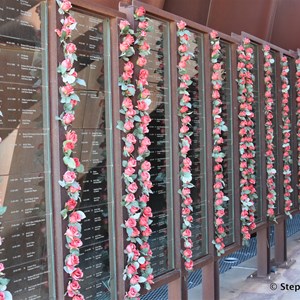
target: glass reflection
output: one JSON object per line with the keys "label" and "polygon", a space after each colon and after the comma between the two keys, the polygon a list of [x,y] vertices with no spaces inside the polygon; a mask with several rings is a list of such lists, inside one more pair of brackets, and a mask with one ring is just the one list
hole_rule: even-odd
{"label": "glass reflection", "polygon": [[4,262],[6,276],[11,280],[9,287],[14,299],[52,299],[54,291],[51,270],[53,263],[51,254],[52,250],[52,234],[50,226],[51,204],[49,148],[49,122],[48,118],[47,37],[45,25],[47,22],[47,1],[33,0],[2,0],[0,11],[0,104],[3,117],[0,121],[0,136],[2,140],[0,144],[0,205],[7,206],[7,211],[0,219],[0,236],[4,239],[4,243],[0,245],[0,262]]}
{"label": "glass reflection", "polygon": [[108,186],[109,168],[110,162],[106,147],[111,135],[107,121],[108,113],[107,104],[109,100],[107,96],[108,92],[104,82],[105,68],[107,63],[104,59],[106,48],[108,44],[107,29],[107,20],[75,10],[73,16],[79,24],[72,38],[72,42],[77,45],[77,53],[78,60],[75,66],[79,78],[85,80],[86,87],[77,86],[76,92],[80,98],[80,103],[76,112],[76,119],[72,126],[78,135],[78,141],[73,155],[79,158],[85,169],[83,173],[79,175],[79,180],[82,187],[80,209],[86,214],[86,218],[82,221],[82,237],[83,245],[80,250],[80,266],[84,273],[84,280],[80,283],[82,292],[86,299],[111,299],[110,287],[111,271],[114,265],[112,261],[114,253],[110,234],[112,221],[111,217],[112,193]]}
{"label": "glass reflection", "polygon": [[225,71],[223,85],[220,94],[223,101],[222,112],[222,116],[224,121],[228,128],[228,131],[224,132],[223,133],[224,144],[222,149],[225,154],[225,157],[223,161],[223,169],[224,179],[225,186],[223,191],[226,196],[230,199],[227,203],[227,207],[225,207],[225,214],[223,218],[225,231],[227,235],[224,239],[225,246],[231,245],[234,241],[234,198],[234,190],[233,157],[233,127],[232,86],[232,82],[231,49],[231,45],[227,42],[221,40],[220,43],[221,47],[221,51],[223,59],[223,67]]}
{"label": "glass reflection", "polygon": [[192,141],[191,149],[189,155],[192,161],[192,168],[191,168],[193,179],[192,183],[194,187],[191,191],[191,196],[193,200],[193,210],[192,214],[193,218],[192,230],[193,252],[193,258],[195,259],[199,258],[207,253],[207,218],[206,214],[207,208],[206,179],[205,175],[206,171],[205,157],[206,149],[205,122],[205,105],[204,101],[205,97],[204,88],[204,65],[203,38],[203,34],[195,32],[191,32],[191,36],[190,43],[191,51],[194,55],[187,67],[187,74],[191,77],[192,83],[189,87],[188,91],[191,97],[192,112],[191,119],[192,117],[191,126],[193,133],[191,137]]}
{"label": "glass reflection", "polygon": [[169,30],[168,23],[152,18],[149,19],[154,30],[147,38],[152,52],[147,57],[147,68],[149,72],[148,82],[152,102],[150,108],[150,116],[152,120],[149,126],[149,131],[148,136],[152,143],[149,147],[150,153],[148,159],[151,163],[151,179],[153,186],[149,204],[153,212],[153,222],[151,226],[153,233],[149,240],[150,245],[153,252],[152,265],[155,276],[162,274],[173,268],[172,245],[172,241],[173,237],[172,232],[172,187],[171,168],[170,164],[171,158],[171,151],[170,147],[171,143],[170,112],[169,79],[169,59],[168,55],[169,49]]}

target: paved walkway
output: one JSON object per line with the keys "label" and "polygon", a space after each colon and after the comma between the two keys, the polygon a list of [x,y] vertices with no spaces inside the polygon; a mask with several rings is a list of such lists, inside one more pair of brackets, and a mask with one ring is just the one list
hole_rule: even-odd
{"label": "paved walkway", "polygon": [[[256,269],[256,256],[246,261],[224,273],[220,277],[220,300],[300,300],[300,232],[299,232],[288,238],[288,244],[287,246],[289,259],[294,259],[297,261],[288,269],[278,268],[275,273],[274,279],[269,280],[255,279],[248,278]],[[212,300],[210,299],[203,299],[198,295],[202,295],[202,287],[201,285],[189,290],[189,300]],[[295,288],[299,288],[299,290],[295,292]]]}

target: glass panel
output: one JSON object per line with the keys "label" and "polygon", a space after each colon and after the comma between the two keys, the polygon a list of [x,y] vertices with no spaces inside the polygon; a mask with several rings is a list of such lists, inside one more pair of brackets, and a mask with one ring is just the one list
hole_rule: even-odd
{"label": "glass panel", "polygon": [[112,206],[113,200],[111,174],[112,161],[110,156],[112,151],[107,151],[107,147],[111,147],[112,128],[111,123],[110,95],[108,84],[104,78],[110,77],[107,70],[109,62],[107,61],[109,40],[109,21],[99,16],[91,15],[81,11],[74,11],[73,16],[78,23],[77,29],[72,37],[72,42],[77,45],[77,52],[78,60],[75,66],[79,78],[84,79],[87,87],[78,86],[76,91],[80,98],[80,103],[76,112],[76,120],[72,125],[78,136],[78,143],[73,155],[78,157],[84,166],[85,170],[79,178],[82,188],[80,208],[87,216],[82,223],[82,236],[83,246],[81,250],[80,265],[84,273],[84,280],[80,283],[82,292],[86,299],[111,299],[110,285],[111,279],[114,279],[115,255],[112,235],[113,225]]}
{"label": "glass panel", "polygon": [[254,120],[253,118],[254,124],[254,144],[256,148],[255,159],[255,169],[256,183],[255,187],[258,198],[257,197],[255,208],[256,208],[255,217],[256,223],[262,222],[262,208],[263,202],[262,193],[261,170],[261,161],[262,155],[261,150],[262,141],[264,138],[262,134],[264,128],[260,121],[261,121],[261,107],[260,102],[261,104],[259,85],[260,78],[259,75],[259,68],[260,64],[259,57],[259,52],[260,50],[257,44],[251,43],[253,47],[254,52],[253,53],[254,62],[253,67],[253,73],[255,77],[253,87],[254,100],[253,104]]}
{"label": "glass panel", "polygon": [[47,1],[33,0],[2,0],[0,11],[0,103],[3,116],[0,121],[0,136],[2,140],[0,147],[0,205],[7,206],[7,211],[0,219],[0,235],[5,241],[0,247],[0,261],[6,265],[5,273],[7,278],[11,279],[8,288],[12,293],[14,299],[47,299],[54,298],[52,243],[51,204],[49,144],[48,86],[47,37]]}
{"label": "glass panel", "polygon": [[148,79],[152,102],[149,110],[151,119],[148,136],[153,143],[149,146],[150,154],[148,159],[151,163],[151,179],[153,186],[149,204],[153,212],[153,222],[151,226],[153,233],[149,240],[150,245],[153,252],[152,266],[155,276],[162,274],[166,272],[174,267],[173,256],[173,219],[172,200],[171,151],[170,146],[172,142],[171,140],[170,111],[171,107],[170,102],[170,93],[169,88],[170,84],[169,69],[170,69],[169,56],[170,49],[169,42],[169,26],[167,22],[150,17],[150,23],[153,28],[153,32],[148,37],[148,42],[151,48],[151,54],[147,56],[149,75]]}
{"label": "glass panel", "polygon": [[233,162],[233,134],[232,91],[232,83],[231,48],[231,44],[222,40],[221,40],[220,44],[223,58],[223,67],[225,71],[223,86],[220,92],[223,101],[222,112],[222,116],[224,121],[228,128],[228,131],[224,132],[223,135],[224,142],[223,149],[224,154],[225,152],[225,157],[223,161],[223,170],[225,186],[223,191],[226,196],[230,199],[227,203],[227,207],[225,209],[225,216],[223,217],[224,223],[224,227],[227,235],[224,239],[225,246],[227,246],[233,243],[235,238],[234,235],[234,185]]}
{"label": "glass panel", "polygon": [[187,73],[190,77],[192,81],[188,91],[190,93],[192,109],[193,109],[191,125],[193,131],[191,148],[189,155],[192,161],[192,168],[191,168],[193,179],[192,183],[195,187],[191,191],[191,196],[193,200],[193,210],[192,214],[193,218],[192,230],[193,250],[193,259],[199,258],[207,253],[207,203],[206,180],[206,163],[205,159],[206,149],[205,120],[205,104],[204,81],[204,63],[203,34],[195,32],[191,32],[191,37],[190,41],[191,51],[194,55],[187,67]]}

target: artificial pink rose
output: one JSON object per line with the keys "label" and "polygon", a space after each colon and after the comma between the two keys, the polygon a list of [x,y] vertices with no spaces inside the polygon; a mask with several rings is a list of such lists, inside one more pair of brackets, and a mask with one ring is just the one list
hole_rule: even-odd
{"label": "artificial pink rose", "polygon": [[143,211],[143,215],[146,217],[152,217],[152,211],[151,207],[147,206],[148,207],[145,207]]}
{"label": "artificial pink rose", "polygon": [[71,183],[75,181],[74,180],[76,179],[76,173],[72,171],[66,171],[63,176],[63,180],[67,183]]}
{"label": "artificial pink rose", "polygon": [[81,221],[82,220],[81,215],[77,212],[75,211],[71,213],[69,217],[69,222],[72,223],[76,223]]}
{"label": "artificial pink rose", "polygon": [[83,273],[81,269],[80,268],[76,268],[71,274],[72,279],[77,280],[81,279],[83,277]]}
{"label": "artificial pink rose", "polygon": [[0,272],[2,272],[5,268],[3,263],[0,263]]}
{"label": "artificial pink rose", "polygon": [[142,230],[142,235],[145,237],[149,237],[152,233],[152,231],[150,227],[148,226],[143,232]]}
{"label": "artificial pink rose", "polygon": [[142,181],[146,181],[150,180],[150,176],[149,172],[145,171],[142,171],[140,174]]}
{"label": "artificial pink rose", "polygon": [[217,229],[217,231],[219,234],[223,234],[225,231],[225,230],[223,226],[219,226]]}
{"label": "artificial pink rose", "polygon": [[73,226],[68,226],[70,227],[66,230],[65,235],[71,239],[76,238],[74,237],[79,237],[80,235],[80,233],[77,227]]}
{"label": "artificial pink rose", "polygon": [[129,157],[131,158],[128,160],[128,167],[132,167],[135,168],[137,164],[136,159],[132,158],[134,157]]}
{"label": "artificial pink rose", "polygon": [[70,186],[68,192],[73,193],[75,193],[81,190],[81,188],[79,184],[75,185],[77,186]]}
{"label": "artificial pink rose", "polygon": [[190,195],[190,189],[188,188],[183,188],[182,191],[181,190],[183,196],[187,196]]}
{"label": "artificial pink rose", "polygon": [[150,96],[150,91],[148,89],[144,89],[141,94],[141,96],[144,100],[145,99]]}
{"label": "artificial pink rose", "polygon": [[129,74],[130,73],[124,72],[122,74],[122,79],[125,81],[127,81],[133,76]]}
{"label": "artificial pink rose", "polygon": [[136,219],[132,218],[130,218],[126,221],[125,222],[125,226],[129,228],[131,228],[135,227],[137,223],[136,224]]}
{"label": "artificial pink rose", "polygon": [[74,93],[74,89],[72,85],[68,84],[64,85],[66,86],[61,87],[61,91],[64,95],[69,96],[69,95]]}
{"label": "artificial pink rose", "polygon": [[191,211],[190,209],[186,207],[187,208],[182,208],[182,215],[189,215]]}
{"label": "artificial pink rose", "polygon": [[122,106],[126,107],[127,109],[132,108],[133,108],[132,100],[129,98],[124,98],[123,103],[122,101]]}
{"label": "artificial pink rose", "polygon": [[182,53],[187,52],[188,48],[186,45],[181,45],[178,47],[178,51]]}
{"label": "artificial pink rose", "polygon": [[70,269],[74,269],[75,266],[79,264],[79,258],[78,256],[74,254],[69,254],[71,255],[68,255],[65,261],[66,266]]}
{"label": "artificial pink rose", "polygon": [[85,300],[84,296],[81,294],[78,294],[74,295],[75,296],[71,299],[74,300]]}
{"label": "artificial pink rose", "polygon": [[72,5],[70,1],[64,0],[65,1],[61,2],[60,8],[64,11],[66,12],[70,10],[72,7]]}
{"label": "artificial pink rose", "polygon": [[147,111],[149,108],[148,104],[144,101],[143,100],[139,100],[137,104],[138,104],[137,107],[140,111]]}
{"label": "artificial pink rose", "polygon": [[150,171],[151,169],[151,163],[148,161],[144,161],[141,166],[141,169],[145,171]]}
{"label": "artificial pink rose", "polygon": [[74,210],[77,205],[77,201],[75,199],[71,198],[65,203],[65,206],[69,211]]}
{"label": "artificial pink rose", "polygon": [[121,20],[119,24],[119,28],[122,30],[123,30],[128,26],[131,24],[126,20]]}
{"label": "artificial pink rose", "polygon": [[68,142],[64,143],[63,150],[65,152],[70,151],[68,150],[73,150],[75,147],[74,143],[70,141],[71,142]]}
{"label": "artificial pink rose", "polygon": [[61,64],[65,69],[69,70],[71,69],[73,65],[70,59],[68,58],[64,60],[61,62]]}
{"label": "artificial pink rose", "polygon": [[147,278],[147,282],[150,284],[151,284],[155,283],[153,282],[154,276],[153,274],[149,274]]}
{"label": "artificial pink rose", "polygon": [[145,195],[143,195],[140,197],[140,201],[146,203],[149,201],[149,196]]}
{"label": "artificial pink rose", "polygon": [[129,133],[128,135],[127,133],[126,140],[127,141],[130,143],[135,144],[136,143],[136,139],[134,135],[131,133]]}
{"label": "artificial pink rose", "polygon": [[147,59],[145,57],[141,56],[139,56],[136,63],[137,63],[138,66],[142,67],[146,65],[147,63]]}
{"label": "artificial pink rose", "polygon": [[181,153],[184,155],[187,154],[190,149],[191,148],[187,146],[183,146],[181,149]]}
{"label": "artificial pink rose", "polygon": [[130,186],[129,184],[127,188],[130,193],[135,193],[137,191],[138,187],[136,183],[134,182],[130,184]]}
{"label": "artificial pink rose", "polygon": [[148,224],[149,218],[145,216],[141,216],[139,220],[140,227],[141,226],[145,226],[143,227],[148,226]]}
{"label": "artificial pink rose", "polygon": [[66,113],[63,117],[62,119],[65,124],[68,125],[72,123],[75,119],[75,118],[74,114],[68,113]]}
{"label": "artificial pink rose", "polygon": [[151,181],[147,180],[143,182],[145,189],[146,187],[149,191],[153,186],[153,185]]}
{"label": "artificial pink rose", "polygon": [[70,297],[72,297],[76,294],[73,292],[77,292],[80,288],[79,282],[74,280],[70,281],[69,280],[67,288],[68,296]]}
{"label": "artificial pink rose", "polygon": [[76,45],[72,43],[69,43],[67,44],[65,49],[68,54],[72,54],[76,52],[77,50],[77,49]]}
{"label": "artificial pink rose", "polygon": [[148,137],[144,137],[141,142],[141,146],[147,146],[151,145],[151,142],[149,138]]}
{"label": "artificial pink rose", "polygon": [[78,158],[77,157],[73,157],[73,159],[75,163],[75,167],[78,168],[80,166],[80,162]]}
{"label": "artificial pink rose", "polygon": [[214,30],[210,33],[210,37],[213,39],[216,39],[218,36],[218,32]]}
{"label": "artificial pink rose", "polygon": [[129,131],[134,128],[134,125],[132,121],[128,121],[124,123],[124,129],[128,131]]}
{"label": "artificial pink rose", "polygon": [[180,133],[187,133],[189,131],[189,127],[185,125],[183,125],[180,129]]}
{"label": "artificial pink rose", "polygon": [[128,43],[124,42],[120,44],[119,48],[121,52],[124,52],[128,50],[130,46]]}
{"label": "artificial pink rose", "polygon": [[177,22],[177,26],[179,30],[183,30],[186,26],[186,23],[185,22],[181,20],[180,22]]}
{"label": "artificial pink rose", "polygon": [[141,29],[147,29],[149,27],[149,23],[147,21],[143,21],[138,23],[138,27]]}
{"label": "artificial pink rose", "polygon": [[125,168],[124,173],[125,174],[128,176],[132,176],[135,172],[135,169],[130,167],[126,167],[128,168]]}
{"label": "artificial pink rose", "polygon": [[144,69],[141,69],[139,75],[139,79],[147,79],[149,75],[149,74],[148,70]]}
{"label": "artificial pink rose", "polygon": [[150,50],[150,46],[147,42],[143,42],[139,47],[140,50],[143,51],[149,51]]}
{"label": "artificial pink rose", "polygon": [[133,275],[131,279],[130,280],[130,284],[134,285],[138,283],[140,279],[141,278],[137,275]]}
{"label": "artificial pink rose", "polygon": [[132,76],[134,66],[132,62],[128,61],[128,62],[124,64],[124,71],[127,72],[129,72]]}
{"label": "artificial pink rose", "polygon": [[128,152],[129,154],[133,153],[134,149],[134,145],[132,143],[131,145],[127,147],[128,146],[124,146],[124,148],[123,148],[125,152]]}
{"label": "artificial pink rose", "polygon": [[183,251],[183,255],[188,258],[191,258],[192,256],[192,250],[190,249],[186,249]]}
{"label": "artificial pink rose", "polygon": [[[131,34],[127,34],[125,38],[124,39],[123,43],[124,43],[130,46],[130,45],[134,43],[134,38]],[[132,65],[132,69],[133,68],[133,64],[130,62],[126,63],[128,64],[128,63]]]}
{"label": "artificial pink rose", "polygon": [[125,201],[128,203],[130,203],[134,201],[135,201],[135,196],[132,194],[127,194],[125,197]]}
{"label": "artificial pink rose", "polygon": [[134,287],[130,287],[128,292],[127,292],[125,296],[128,296],[126,297],[130,299],[132,298],[136,298],[138,294],[138,292]]}
{"label": "artificial pink rose", "polygon": [[130,275],[132,275],[136,273],[137,271],[136,267],[133,265],[129,265],[127,268],[127,273]]}
{"label": "artificial pink rose", "polygon": [[132,243],[131,243],[127,245],[126,248],[126,252],[129,253],[133,253],[136,249],[136,245]]}
{"label": "artificial pink rose", "polygon": [[144,7],[140,6],[142,7],[137,8],[135,11],[135,13],[137,17],[141,17],[145,15],[146,11]]}
{"label": "artificial pink rose", "polygon": [[132,206],[130,209],[130,213],[133,215],[137,213],[138,212],[140,208],[135,206]]}
{"label": "artificial pink rose", "polygon": [[184,199],[184,204],[187,206],[191,205],[193,201],[191,197],[186,197],[188,198]]}
{"label": "artificial pink rose", "polygon": [[223,219],[219,218],[215,218],[217,219],[215,221],[217,226],[224,224],[224,223]]}
{"label": "artificial pink rose", "polygon": [[68,132],[67,132],[65,136],[66,138],[66,140],[70,141],[75,144],[76,142],[77,144],[78,137],[77,139],[77,135],[75,131],[70,131]]}
{"label": "artificial pink rose", "polygon": [[142,155],[148,151],[148,147],[143,145],[142,146],[138,148],[138,154],[141,155]]}
{"label": "artificial pink rose", "polygon": [[191,237],[192,235],[191,230],[190,229],[186,229],[182,232],[182,236],[185,237]]}
{"label": "artificial pink rose", "polygon": [[186,67],[186,61],[183,61],[181,60],[178,65],[180,67],[178,68],[185,69]]}

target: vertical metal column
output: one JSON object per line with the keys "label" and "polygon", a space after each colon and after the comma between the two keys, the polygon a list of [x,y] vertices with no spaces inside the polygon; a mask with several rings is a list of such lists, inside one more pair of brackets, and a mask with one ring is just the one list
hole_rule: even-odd
{"label": "vertical metal column", "polygon": [[202,296],[203,300],[219,300],[220,298],[220,294],[219,290],[220,286],[219,279],[219,266],[218,261],[213,261],[203,267],[202,270],[202,280],[203,292]]}
{"label": "vertical metal column", "polygon": [[270,272],[270,254],[269,235],[269,231],[267,226],[263,227],[257,231],[257,277],[267,277]]}

